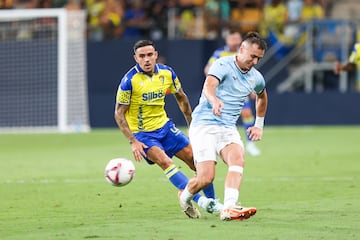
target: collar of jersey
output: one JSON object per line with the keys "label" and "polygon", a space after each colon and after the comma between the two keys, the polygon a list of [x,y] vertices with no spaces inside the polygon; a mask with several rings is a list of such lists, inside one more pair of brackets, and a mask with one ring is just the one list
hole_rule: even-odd
{"label": "collar of jersey", "polygon": [[[140,66],[139,64],[136,64],[135,69],[136,67],[137,72],[141,72],[142,73],[147,74]],[[159,72],[158,64],[155,64],[154,72],[155,74]]]}
{"label": "collar of jersey", "polygon": [[244,71],[238,66],[236,61],[237,59],[236,55],[234,55],[234,63],[238,70],[243,74],[247,74],[250,70],[246,71]]}

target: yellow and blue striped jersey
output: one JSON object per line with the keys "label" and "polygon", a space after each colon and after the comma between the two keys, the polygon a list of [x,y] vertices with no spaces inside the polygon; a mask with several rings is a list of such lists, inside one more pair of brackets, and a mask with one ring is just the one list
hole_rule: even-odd
{"label": "yellow and blue striped jersey", "polygon": [[211,64],[215,62],[215,60],[216,60],[221,57],[235,55],[237,52],[238,51],[234,52],[230,51],[229,47],[225,45],[225,46],[222,47],[215,50],[211,57],[209,58],[208,63],[209,64]]}
{"label": "yellow and blue striped jersey", "polygon": [[356,43],[355,43],[351,53],[349,57],[349,62],[355,64],[356,64],[360,63],[360,42]]}
{"label": "yellow and blue striped jersey", "polygon": [[150,76],[143,71],[138,64],[137,64],[128,71],[122,79],[118,87],[116,99],[117,104],[122,104],[129,105],[129,108],[125,115],[127,121],[131,131],[134,132],[147,132],[156,130],[164,126],[169,119],[165,110],[165,97],[168,91],[173,94],[181,88],[181,84],[175,72],[168,66],[161,64],[156,64],[153,76]]}

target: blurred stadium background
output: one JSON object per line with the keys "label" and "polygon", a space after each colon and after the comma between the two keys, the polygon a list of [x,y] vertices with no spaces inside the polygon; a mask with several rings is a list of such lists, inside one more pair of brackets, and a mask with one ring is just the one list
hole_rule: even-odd
{"label": "blurred stadium background", "polygon": [[[29,125],[43,121],[53,123],[70,121],[75,122],[75,130],[88,130],[88,128],[109,128],[116,127],[113,117],[114,100],[117,87],[124,73],[134,64],[132,49],[134,42],[141,38],[149,38],[153,39],[162,58],[175,69],[190,99],[192,106],[196,106],[204,79],[203,68],[214,49],[224,44],[223,36],[230,29],[239,29],[242,33],[253,30],[263,32],[270,46],[258,68],[265,75],[269,96],[269,105],[266,125],[352,125],[360,123],[360,111],[352,105],[360,100],[359,75],[356,71],[334,75],[333,70],[335,60],[346,62],[354,43],[359,40],[360,4],[355,0],[333,1],[329,0],[313,1],[323,8],[324,15],[320,18],[307,20],[298,24],[299,31],[295,34],[290,31],[280,33],[268,27],[265,32],[262,26],[265,22],[266,8],[274,1],[248,1],[115,1],[123,4],[124,13],[136,6],[146,12],[157,4],[163,4],[163,18],[155,18],[153,14],[148,14],[147,25],[143,22],[136,27],[140,35],[129,36],[125,34],[107,36],[104,29],[94,31],[92,22],[91,1],[64,1],[63,6],[51,6],[55,1],[35,1],[30,10],[27,1],[4,1],[18,3],[12,7],[0,6],[8,10],[0,10],[0,83],[1,88],[0,127],[6,128],[18,121],[40,113],[50,116],[45,120],[39,120],[35,117]],[[169,98],[166,105],[170,116],[180,126],[186,124],[173,99]],[[67,19],[67,25],[76,29],[63,29],[59,16],[47,16],[42,14],[53,11],[55,8],[67,16],[81,14],[86,17]],[[210,3],[217,4],[220,9],[224,2],[230,7],[228,17],[219,13],[213,23],[213,16],[209,15]],[[21,107],[27,108],[33,104],[42,107],[27,114]],[[24,15],[24,13],[35,9],[42,13],[37,17]],[[67,44],[64,53],[59,42],[65,34]],[[64,87],[66,104],[58,103]],[[65,70],[58,63],[62,61],[66,68],[65,76],[58,75]],[[18,11],[19,18],[9,16],[11,11]],[[54,92],[45,96],[49,89]],[[94,1],[105,4],[109,1]],[[60,114],[65,111],[69,113],[64,116]],[[279,1],[286,5],[288,1]],[[60,87],[63,82],[67,83]]]}

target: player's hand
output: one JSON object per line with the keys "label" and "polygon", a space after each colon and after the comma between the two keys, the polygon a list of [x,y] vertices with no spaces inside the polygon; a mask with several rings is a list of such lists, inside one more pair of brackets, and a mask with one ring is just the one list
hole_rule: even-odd
{"label": "player's hand", "polygon": [[139,141],[135,140],[134,140],[131,145],[132,151],[134,158],[138,163],[146,157],[146,152],[145,154],[144,148],[147,148],[147,145]]}
{"label": "player's hand", "polygon": [[213,103],[212,111],[214,115],[219,116],[221,116],[221,111],[224,107],[224,106],[223,102],[218,99],[215,99]]}
{"label": "player's hand", "polygon": [[254,127],[249,127],[247,130],[247,134],[252,141],[257,141],[261,140],[263,133],[263,129],[261,128],[256,127],[252,126]]}
{"label": "player's hand", "polygon": [[334,70],[333,68],[335,74],[339,74],[341,70],[341,63],[337,61],[336,61],[334,66]]}

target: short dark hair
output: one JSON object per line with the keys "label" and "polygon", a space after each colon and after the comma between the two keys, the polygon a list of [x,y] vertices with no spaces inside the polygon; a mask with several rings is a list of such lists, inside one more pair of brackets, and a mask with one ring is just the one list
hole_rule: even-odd
{"label": "short dark hair", "polygon": [[138,48],[146,46],[153,46],[155,49],[155,45],[153,41],[149,40],[141,40],[137,41],[134,45],[133,48],[134,54]]}
{"label": "short dark hair", "polygon": [[247,42],[251,44],[256,44],[258,45],[260,49],[265,50],[267,49],[267,45],[266,41],[262,38],[260,34],[256,32],[248,32],[243,39],[243,42]]}

